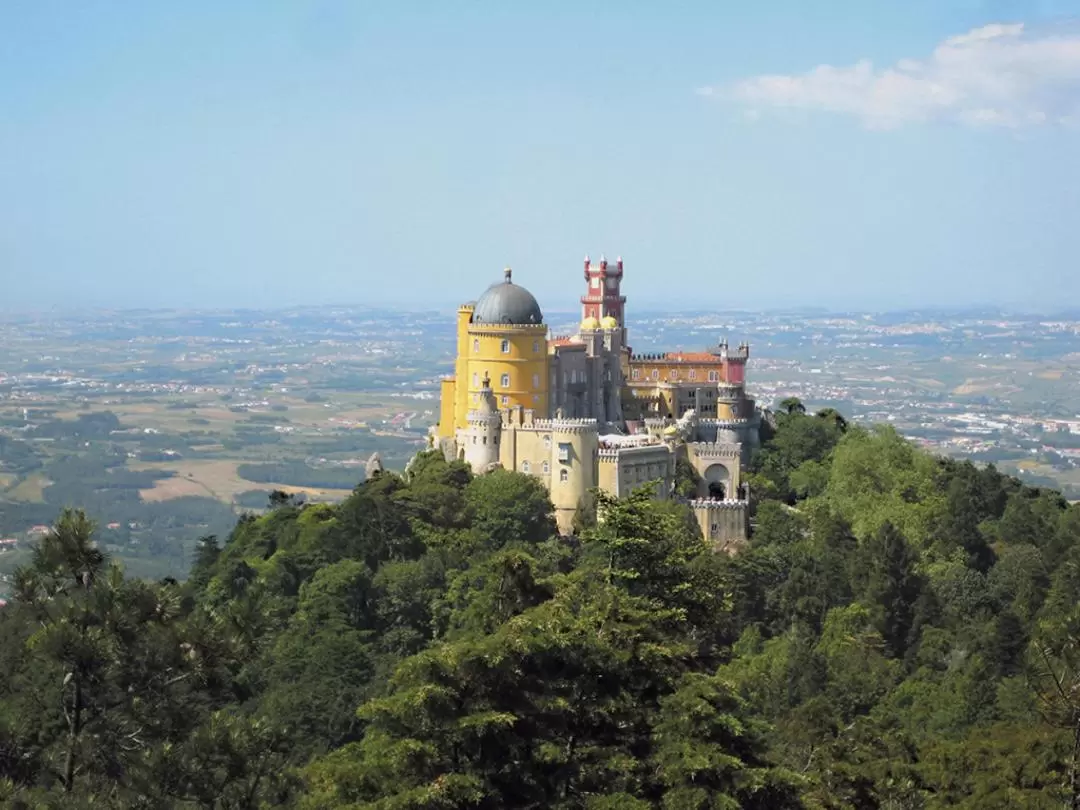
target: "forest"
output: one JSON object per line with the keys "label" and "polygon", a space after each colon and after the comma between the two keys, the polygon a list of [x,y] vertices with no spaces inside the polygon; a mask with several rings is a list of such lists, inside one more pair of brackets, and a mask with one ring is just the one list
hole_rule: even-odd
{"label": "forest", "polygon": [[403,473],[377,472],[340,504],[302,504],[280,493],[266,514],[242,516],[228,537],[199,539],[188,579],[151,582],[127,576],[95,543],[95,526],[81,512],[65,510],[14,579],[12,600],[0,612],[0,805],[14,809],[66,808],[449,810],[510,808],[618,810],[1080,808],[1080,509],[993,469],[926,455],[890,429],[851,426],[834,410],[811,413],[793,399],[772,416],[749,478],[756,507],[750,545],[730,557],[708,548],[684,504],[655,498],[648,486],[618,501],[600,494],[580,511],[574,538],[557,537],[547,492],[536,478],[503,470],[475,478],[466,465],[422,452]]}

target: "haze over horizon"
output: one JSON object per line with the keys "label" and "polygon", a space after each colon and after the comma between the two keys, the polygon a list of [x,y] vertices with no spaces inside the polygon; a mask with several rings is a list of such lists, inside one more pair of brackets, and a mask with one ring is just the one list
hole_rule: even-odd
{"label": "haze over horizon", "polygon": [[293,304],[372,303],[443,307],[477,296],[509,266],[551,311],[573,309],[581,290],[581,256],[624,256],[630,308],[755,309],[809,306],[833,310],[992,306],[1048,312],[1080,307],[1080,26],[1080,2],[859,3],[675,4],[553,2],[533,9],[481,1],[470,5],[243,2],[127,5],[94,0],[76,5],[45,0],[0,7],[0,310],[101,307],[281,307]]}

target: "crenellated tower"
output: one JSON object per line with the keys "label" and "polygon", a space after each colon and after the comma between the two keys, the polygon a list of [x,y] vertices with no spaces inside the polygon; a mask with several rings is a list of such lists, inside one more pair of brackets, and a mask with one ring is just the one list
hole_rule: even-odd
{"label": "crenellated tower", "polygon": [[489,376],[485,374],[475,407],[468,411],[466,428],[460,434],[460,438],[465,459],[477,473],[483,472],[499,461],[501,428],[502,418],[491,385]]}
{"label": "crenellated tower", "polygon": [[581,297],[582,311],[582,321],[586,322],[590,318],[602,323],[605,318],[613,318],[620,328],[625,329],[624,310],[626,299],[621,293],[621,283],[623,276],[623,261],[620,256],[612,266],[602,254],[598,264],[593,264],[587,255],[584,260],[584,277],[587,285],[586,294]]}

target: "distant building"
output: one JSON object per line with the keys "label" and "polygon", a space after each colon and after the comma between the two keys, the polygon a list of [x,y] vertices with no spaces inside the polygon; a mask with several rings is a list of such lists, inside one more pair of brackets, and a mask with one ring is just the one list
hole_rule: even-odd
{"label": "distant building", "polygon": [[550,336],[537,300],[506,271],[503,282],[492,285],[475,303],[462,304],[457,313],[457,349],[454,375],[442,381],[440,415],[430,440],[448,457],[467,461],[478,474],[499,466],[539,477],[550,491],[560,530],[569,534],[575,514],[594,487],[621,496],[649,482],[660,481],[657,497],[673,497],[677,460],[685,458],[699,475],[698,491],[690,503],[705,537],[717,547],[731,549],[747,541],[749,521],[748,499],[741,472],[751,449],[758,445],[760,414],[743,389],[749,348],[745,343],[732,352],[725,341],[709,352],[638,355],[630,350],[624,312],[626,297],[622,295],[623,263],[584,259],[585,294],[581,298],[582,320],[576,335]]}

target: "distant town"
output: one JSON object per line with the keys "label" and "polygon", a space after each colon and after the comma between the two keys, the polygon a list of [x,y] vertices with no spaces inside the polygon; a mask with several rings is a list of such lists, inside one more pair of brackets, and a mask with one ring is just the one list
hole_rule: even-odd
{"label": "distant town", "polygon": [[[364,461],[377,451],[389,468],[401,468],[424,443],[436,417],[440,379],[451,371],[454,348],[454,313],[335,307],[262,312],[152,311],[0,316],[0,573],[12,569],[26,545],[65,505],[86,506],[100,523],[103,541],[138,571],[162,575],[187,571],[189,547],[201,534],[226,533],[240,511],[262,509],[271,490],[282,490],[312,500],[339,500],[362,478]],[[937,452],[997,465],[1033,484],[1058,488],[1070,499],[1080,499],[1080,318],[1049,318],[986,312],[809,313],[787,312],[635,312],[628,340],[635,352],[705,350],[729,336],[750,342],[748,393],[766,408],[794,395],[811,408],[832,407],[858,423],[889,423],[904,435]],[[568,333],[578,326],[579,312],[545,312],[553,334]]]}

